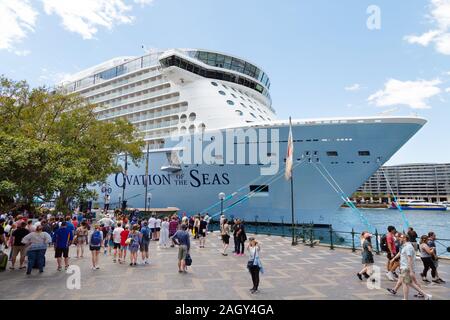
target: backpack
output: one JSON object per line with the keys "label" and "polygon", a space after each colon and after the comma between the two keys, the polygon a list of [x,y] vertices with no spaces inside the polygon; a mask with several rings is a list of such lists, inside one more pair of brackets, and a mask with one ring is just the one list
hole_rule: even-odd
{"label": "backpack", "polygon": [[149,228],[147,227],[145,227],[141,229],[142,237],[142,238],[145,242],[149,242],[150,240],[150,235]]}
{"label": "backpack", "polygon": [[100,231],[97,230],[92,234],[91,239],[91,246],[101,246],[102,234]]}
{"label": "backpack", "polygon": [[388,251],[387,242],[387,235],[385,234],[381,237],[380,244],[381,251],[386,252]]}

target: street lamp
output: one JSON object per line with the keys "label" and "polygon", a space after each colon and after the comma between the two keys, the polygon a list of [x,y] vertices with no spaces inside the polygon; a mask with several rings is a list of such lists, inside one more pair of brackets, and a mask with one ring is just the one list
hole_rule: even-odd
{"label": "street lamp", "polygon": [[221,202],[221,215],[223,215],[223,202],[225,197],[225,193],[221,192],[218,194],[218,196]]}

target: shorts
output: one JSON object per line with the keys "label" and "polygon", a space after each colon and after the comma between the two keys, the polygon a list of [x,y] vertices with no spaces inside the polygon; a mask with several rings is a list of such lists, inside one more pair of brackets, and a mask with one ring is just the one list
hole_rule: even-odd
{"label": "shorts", "polygon": [[222,240],[224,244],[229,244],[229,242],[230,236],[228,235],[222,235]]}
{"label": "shorts", "polygon": [[98,246],[90,246],[89,249],[90,247],[90,251],[100,251],[100,248],[102,247]]}
{"label": "shorts", "polygon": [[140,244],[140,251],[143,252],[148,252],[149,250],[149,243],[145,242],[141,243]]}
{"label": "shorts", "polygon": [[185,245],[180,245],[179,247],[178,256],[178,260],[185,260],[185,259],[187,255],[187,246]]}
{"label": "shorts", "polygon": [[154,229],[156,230],[155,231],[159,232],[160,230],[160,228],[158,227]]}
{"label": "shorts", "polygon": [[402,281],[402,283],[406,284],[410,284],[412,281],[410,274],[410,270],[408,269],[403,269],[401,270],[400,271],[400,277]]}
{"label": "shorts", "polygon": [[152,234],[153,233],[156,231],[156,228],[150,228]]}
{"label": "shorts", "polygon": [[25,257],[26,253],[26,246],[24,245],[22,246],[13,246],[12,251],[12,257],[15,258],[17,257],[20,252],[20,254],[21,257]]}
{"label": "shorts", "polygon": [[61,258],[63,256],[64,258],[68,258],[69,256],[69,248],[55,248],[55,258]]}
{"label": "shorts", "polygon": [[128,245],[121,245],[120,248],[121,250],[125,250],[125,251],[128,249]]}
{"label": "shorts", "polygon": [[114,243],[114,249],[121,249],[121,247],[120,243]]}
{"label": "shorts", "polygon": [[[389,260],[391,260],[396,254],[393,256],[392,255],[389,251],[387,254],[388,261]],[[393,261],[399,261],[400,257],[398,257],[398,258]]]}

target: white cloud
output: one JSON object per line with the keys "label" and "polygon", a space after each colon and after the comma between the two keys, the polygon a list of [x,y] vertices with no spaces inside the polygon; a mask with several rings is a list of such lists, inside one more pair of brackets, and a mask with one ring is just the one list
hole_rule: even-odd
{"label": "white cloud", "polygon": [[[129,24],[133,22],[134,18],[131,14],[134,5],[138,5],[143,6],[152,4],[154,0],[39,0],[43,5],[44,12],[48,15],[56,15],[61,18],[63,27],[68,31],[80,34],[85,39],[92,39],[100,28],[112,29],[116,24]],[[27,37],[30,32],[34,32],[38,12],[33,6],[39,1],[19,0],[0,0],[0,50],[5,49],[10,51],[20,56],[25,56],[31,52],[28,50],[15,50],[15,45]]]}
{"label": "white cloud", "polygon": [[450,93],[450,87],[448,88],[447,89],[446,87],[445,92]]}
{"label": "white cloud", "polygon": [[427,81],[428,80],[408,81],[402,81],[394,79],[389,79],[385,84],[384,89],[378,91],[370,96],[369,95],[368,102],[380,107],[398,105],[406,105],[413,109],[425,109],[432,108],[427,104],[427,100],[441,92],[441,90],[438,86],[442,82],[438,79]]}
{"label": "white cloud", "polygon": [[98,27],[105,27],[110,30],[114,24],[127,24],[133,22],[133,17],[128,14],[132,7],[126,4],[121,0],[79,0],[75,1],[71,0],[42,0],[44,4],[44,9],[47,14],[55,14],[61,17],[64,28],[72,32],[79,33],[85,39],[91,39],[98,30]]}
{"label": "white cloud", "polygon": [[355,84],[345,87],[344,90],[349,91],[357,91],[361,88],[360,85],[361,84],[356,83]]}
{"label": "white cloud", "polygon": [[418,44],[426,47],[433,42],[436,51],[442,54],[450,55],[450,0],[430,0],[430,11],[429,16],[432,22],[436,25],[434,29],[424,33],[420,36],[412,35],[405,36],[403,39],[412,44]]}
{"label": "white cloud", "polygon": [[439,30],[429,30],[431,31],[427,32],[420,36],[410,35],[404,37],[405,40],[412,44],[419,44],[423,46],[428,46],[428,44],[438,36],[442,32]]}
{"label": "white cloud", "polygon": [[152,0],[134,0],[135,3],[142,5],[142,6],[151,4],[154,1]]}
{"label": "white cloud", "polygon": [[34,32],[34,27],[38,13],[35,11],[27,0],[0,0],[0,50],[3,49],[12,50],[15,44],[20,42],[26,37],[28,32]]}
{"label": "white cloud", "polygon": [[15,54],[19,56],[27,56],[32,52],[29,50],[14,50],[14,54]]}
{"label": "white cloud", "polygon": [[38,83],[41,85],[53,86],[60,83],[71,80],[72,74],[61,72],[59,72],[45,68],[41,68],[41,73],[38,78]]}

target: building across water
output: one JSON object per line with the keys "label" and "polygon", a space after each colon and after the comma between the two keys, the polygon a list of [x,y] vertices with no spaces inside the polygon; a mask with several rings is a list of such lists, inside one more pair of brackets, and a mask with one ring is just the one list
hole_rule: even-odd
{"label": "building across water", "polygon": [[359,195],[366,196],[371,195],[371,198],[386,198],[394,193],[399,199],[419,199],[431,202],[441,202],[450,201],[450,163],[440,164],[422,163],[424,164],[410,164],[391,166],[384,166],[379,169],[359,188],[355,197]]}

